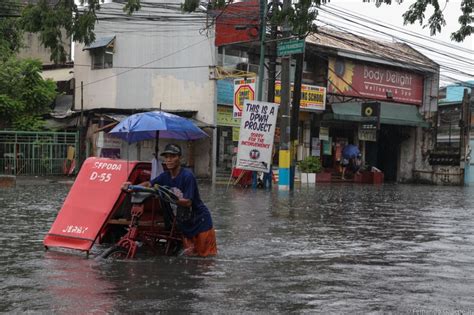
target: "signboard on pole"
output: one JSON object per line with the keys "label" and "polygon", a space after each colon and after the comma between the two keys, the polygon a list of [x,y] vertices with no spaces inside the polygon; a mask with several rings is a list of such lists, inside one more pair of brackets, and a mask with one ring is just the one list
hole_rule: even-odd
{"label": "signboard on pole", "polygon": [[302,54],[304,51],[305,45],[305,41],[304,39],[302,40],[291,40],[280,42],[278,42],[277,47],[277,56],[281,57],[284,56],[288,56],[292,54]]}
{"label": "signboard on pole", "polygon": [[238,148],[236,168],[254,171],[270,172],[271,163],[276,121],[278,113],[278,104],[258,101],[245,100],[242,115]]}
{"label": "signboard on pole", "polygon": [[255,84],[256,78],[249,78],[247,79],[234,79],[234,93],[233,116],[235,118],[242,118],[242,109],[244,104],[244,100],[255,100]]}

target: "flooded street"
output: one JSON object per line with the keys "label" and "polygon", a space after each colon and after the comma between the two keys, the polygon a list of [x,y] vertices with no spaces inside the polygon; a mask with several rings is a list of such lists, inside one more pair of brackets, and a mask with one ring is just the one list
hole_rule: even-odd
{"label": "flooded street", "polygon": [[[444,312],[474,312],[474,188],[397,185],[372,186],[368,185],[332,184],[301,188],[291,194],[263,191],[231,189],[226,193],[225,186],[200,185],[202,197],[211,210],[217,235],[219,255],[212,259],[153,257],[131,261],[100,261],[79,253],[68,254],[56,251],[44,251],[42,243],[71,186],[64,182],[19,183],[15,189],[0,189],[0,213],[2,220],[0,239],[2,252],[0,266],[0,312],[67,313],[154,313],[161,312],[202,313],[340,313],[393,312],[397,313]],[[104,248],[94,248],[95,255]]]}

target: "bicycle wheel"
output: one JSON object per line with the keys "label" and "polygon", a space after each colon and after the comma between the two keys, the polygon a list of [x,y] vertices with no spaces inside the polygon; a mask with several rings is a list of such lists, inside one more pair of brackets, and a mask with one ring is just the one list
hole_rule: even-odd
{"label": "bicycle wheel", "polygon": [[122,260],[127,258],[128,253],[128,249],[121,246],[119,246],[115,245],[103,252],[100,256],[101,258],[105,259],[118,260]]}

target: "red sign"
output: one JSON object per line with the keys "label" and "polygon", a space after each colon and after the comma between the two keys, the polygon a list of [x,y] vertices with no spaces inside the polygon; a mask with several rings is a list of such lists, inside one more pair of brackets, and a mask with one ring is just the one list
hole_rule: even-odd
{"label": "red sign", "polygon": [[244,2],[232,3],[228,5],[222,11],[215,11],[216,17],[216,32],[215,45],[220,46],[233,43],[253,41],[258,39],[259,31],[259,1],[250,1],[248,2]]}
{"label": "red sign", "polygon": [[370,99],[385,100],[391,100],[402,103],[421,105],[423,100],[423,89],[424,83],[423,76],[415,73],[401,70],[394,68],[383,67],[359,63],[346,59],[329,58],[328,87],[328,92],[331,93]]}
{"label": "red sign", "polygon": [[125,194],[121,191],[121,185],[128,180],[131,173],[140,163],[127,161],[102,158],[88,158],[84,163],[69,193],[50,230],[44,240],[44,245],[50,247],[62,247],[83,250],[90,250],[102,227],[108,218],[121,194]]}

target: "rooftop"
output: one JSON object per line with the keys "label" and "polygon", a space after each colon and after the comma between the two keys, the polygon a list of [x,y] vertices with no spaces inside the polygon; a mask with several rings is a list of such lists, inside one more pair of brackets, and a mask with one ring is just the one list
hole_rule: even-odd
{"label": "rooftop", "polygon": [[320,27],[317,32],[312,34],[307,37],[306,42],[314,46],[318,46],[329,50],[333,49],[335,54],[345,57],[356,59],[388,64],[399,67],[410,68],[423,72],[438,72],[439,65],[407,44],[394,42],[379,41],[356,35],[351,33],[343,32],[328,28]]}

